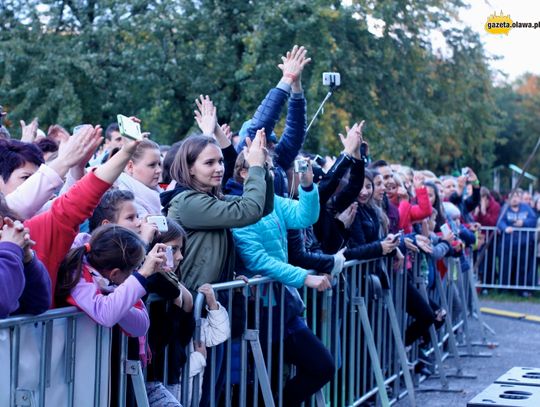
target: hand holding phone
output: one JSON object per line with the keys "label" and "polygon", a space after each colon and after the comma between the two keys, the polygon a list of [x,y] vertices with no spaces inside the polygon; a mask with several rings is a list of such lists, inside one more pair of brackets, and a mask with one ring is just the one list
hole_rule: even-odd
{"label": "hand holding phone", "polygon": [[140,127],[140,124],[123,115],[117,115],[117,119],[120,131],[123,137],[124,136],[134,140],[142,140],[143,138]]}

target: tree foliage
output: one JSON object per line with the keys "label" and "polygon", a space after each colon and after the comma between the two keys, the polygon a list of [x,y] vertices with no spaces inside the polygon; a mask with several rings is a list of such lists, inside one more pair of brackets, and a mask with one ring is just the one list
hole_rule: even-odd
{"label": "tree foliage", "polygon": [[[276,68],[280,56],[295,43],[306,45],[313,60],[303,76],[310,118],[327,92],[319,79],[324,71],[341,71],[343,86],[331,99],[308,135],[306,149],[326,153],[337,153],[340,148],[338,135],[349,122],[366,119],[366,133],[373,155],[444,172],[467,164],[486,170],[492,166],[500,121],[484,53],[478,37],[469,29],[444,31],[449,55],[440,55],[430,47],[429,32],[454,19],[462,4],[460,0],[356,0],[347,5],[340,1],[310,0],[271,1],[267,0],[138,0],[124,3],[107,0],[0,0],[0,102],[8,107],[12,122],[37,116],[42,124],[60,123],[69,126],[87,122],[107,124],[119,113],[139,116],[154,138],[163,143],[172,143],[192,131],[194,100],[198,94],[210,94],[217,104],[221,122],[228,122],[237,129],[250,117],[265,94],[279,79],[280,73]],[[369,19],[379,19],[383,28],[379,34],[369,29]]]}

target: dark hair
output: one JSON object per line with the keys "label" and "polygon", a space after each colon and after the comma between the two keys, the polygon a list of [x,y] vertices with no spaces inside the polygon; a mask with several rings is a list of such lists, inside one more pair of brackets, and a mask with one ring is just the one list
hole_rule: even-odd
{"label": "dark hair", "polygon": [[145,256],[145,245],[138,235],[126,228],[116,225],[109,224],[96,229],[92,234],[90,241],[90,250],[88,253],[85,246],[78,247],[70,250],[60,266],[58,274],[58,280],[56,288],[56,297],[61,300],[65,299],[77,284],[82,276],[82,269],[85,258],[89,265],[95,269],[100,273],[118,268],[123,272],[132,271],[140,265]]}
{"label": "dark hair", "polygon": [[172,180],[171,173],[171,167],[175,158],[176,154],[183,142],[184,141],[178,141],[171,146],[167,152],[163,160],[162,167],[162,179],[163,183],[169,184]]}
{"label": "dark hair", "polygon": [[58,151],[59,147],[57,143],[51,139],[49,138],[41,138],[41,139],[34,143],[35,144],[39,147],[43,154],[44,153],[54,153]]}
{"label": "dark hair", "polygon": [[435,220],[435,232],[439,232],[442,225],[446,222],[445,213],[439,193],[437,186],[433,183],[429,181],[425,181],[423,186],[431,188],[434,192],[435,196],[435,201],[432,206],[437,212]]}
{"label": "dark hair", "polygon": [[384,167],[390,165],[384,160],[378,160],[369,164],[368,168],[371,169],[377,169],[381,167]]}
{"label": "dark hair", "polygon": [[105,138],[110,141],[112,137],[112,133],[115,132],[120,132],[119,126],[117,123],[113,122],[108,125],[105,131]]}
{"label": "dark hair", "polygon": [[155,244],[169,242],[176,239],[181,238],[185,242],[187,235],[185,231],[180,224],[172,219],[167,217],[166,219],[168,228],[167,232],[161,232],[155,235],[152,241],[149,245],[150,248],[155,246]]}
{"label": "dark hair", "polygon": [[39,167],[40,165],[44,163],[43,153],[41,151],[36,145],[22,142],[18,140],[8,140],[0,139],[0,175],[6,183],[7,182],[15,170],[23,166],[27,163],[32,163]]}
{"label": "dark hair", "polygon": [[159,151],[160,147],[157,143],[151,140],[147,139],[142,139],[144,140],[141,140],[131,158],[131,161],[135,163],[141,159],[143,157],[145,150],[151,149],[155,149]]}
{"label": "dark hair", "polygon": [[0,192],[0,219],[3,219],[4,217],[8,217],[12,219],[13,220],[21,220],[21,216],[19,215],[8,206],[4,196],[5,195]]}
{"label": "dark hair", "polygon": [[109,189],[102,197],[98,205],[89,219],[89,228],[91,232],[101,226],[104,220],[108,220],[112,223],[117,223],[118,219],[118,214],[121,204],[128,201],[134,201],[135,199],[134,195],[131,191],[114,189]]}
{"label": "dark hair", "polygon": [[[185,139],[178,151],[171,167],[171,176],[179,185],[201,192],[206,192],[202,186],[191,176],[190,171],[191,168],[203,150],[209,145],[214,145],[221,150],[217,142],[214,138],[202,135],[195,135]],[[221,196],[220,187],[213,187],[211,193],[216,196]]]}

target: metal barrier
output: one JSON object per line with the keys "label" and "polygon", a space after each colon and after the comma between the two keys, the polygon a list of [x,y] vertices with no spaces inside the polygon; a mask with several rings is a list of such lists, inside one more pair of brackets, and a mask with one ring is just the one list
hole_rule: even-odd
{"label": "metal barrier", "polygon": [[74,307],[50,310],[42,315],[13,317],[0,320],[0,364],[3,368],[0,374],[0,406],[103,406],[108,404],[109,374],[102,374],[109,371],[110,358],[109,354],[111,330],[96,324]]}
{"label": "metal barrier", "polygon": [[[420,272],[419,261],[412,257],[412,271],[406,271],[407,263],[398,267],[389,259],[349,262],[335,280],[333,289],[322,293],[304,288],[300,293],[306,306],[304,313],[308,325],[330,351],[337,365],[332,381],[314,396],[311,405],[341,405],[356,406],[370,400],[387,407],[407,395],[411,406],[415,406],[415,387],[424,379],[411,375],[411,369],[417,361],[418,349],[405,350],[404,337],[408,318],[405,312],[407,300],[407,273]],[[111,401],[109,377],[112,372],[110,353],[112,330],[96,325],[82,313],[72,307],[50,311],[36,317],[16,317],[0,320],[0,364],[10,367],[1,385],[6,387],[0,394],[0,405],[20,406],[71,405],[105,406]],[[298,292],[266,278],[253,278],[246,282],[240,280],[214,285],[218,299],[228,311],[232,327],[232,337],[223,344],[208,350],[206,377],[196,376],[191,385],[187,373],[182,376],[182,405],[198,406],[201,396],[200,385],[204,383],[210,406],[283,405],[283,390],[287,379],[294,376],[296,368],[285,363],[285,321],[290,311],[287,306],[299,299]],[[476,317],[478,312],[472,272],[462,272],[458,259],[448,259],[449,272],[443,281],[436,272],[435,288],[429,293],[420,274],[411,275],[424,297],[433,294],[448,311],[447,323],[438,333],[431,329],[431,341],[442,386],[438,390],[449,391],[448,377],[473,378],[463,373],[458,359],[465,354],[458,351],[458,341],[453,333],[464,331],[468,356],[480,356],[474,349],[468,326],[468,318]],[[148,405],[141,362],[127,360],[127,338],[121,335],[119,354],[113,356],[119,359],[118,394],[112,395],[119,406],[125,406],[127,383],[130,378],[138,406]],[[205,296],[198,294],[195,303],[196,330],[194,340],[199,341]],[[446,369],[442,362],[453,355],[455,374]],[[456,315],[452,315],[452,305],[455,299],[465,307]],[[189,372],[189,361],[183,370]],[[26,356],[33,362],[25,363]]]}
{"label": "metal barrier", "polygon": [[481,230],[484,235],[485,245],[481,248],[485,252],[477,256],[479,263],[476,268],[477,270],[478,286],[484,288],[491,288],[525,290],[540,290],[538,268],[538,258],[539,230],[534,228],[515,228],[511,234],[499,230],[495,227],[482,227]]}
{"label": "metal barrier", "polygon": [[[378,398],[385,407],[405,394],[400,378],[404,377],[410,396],[414,401],[414,392],[403,341],[405,317],[405,275],[402,268],[394,271],[391,263],[379,259],[371,261],[348,262],[336,280],[333,289],[322,293],[308,289],[301,290],[304,302],[307,306],[305,313],[308,325],[332,353],[337,366],[332,382],[314,397],[312,403],[325,406],[325,399],[332,405],[358,405],[372,398]],[[210,373],[204,380],[210,380],[210,406],[218,405],[220,389],[224,392],[223,405],[257,405],[261,399],[266,406],[283,405],[284,377],[294,375],[294,368],[284,363],[284,330],[286,299],[290,299],[291,292],[289,288],[265,278],[255,278],[246,283],[239,281],[213,285],[219,297],[227,301],[224,305],[229,311],[230,320],[242,325],[240,331],[233,329],[233,337],[225,343],[223,350],[211,352],[209,357]],[[197,322],[196,341],[200,336],[200,319],[205,297],[199,294],[195,302],[195,313]],[[240,371],[237,377],[232,369],[235,359],[240,361]],[[194,384],[194,400],[198,399],[198,384]],[[216,366],[224,366],[221,377]]]}

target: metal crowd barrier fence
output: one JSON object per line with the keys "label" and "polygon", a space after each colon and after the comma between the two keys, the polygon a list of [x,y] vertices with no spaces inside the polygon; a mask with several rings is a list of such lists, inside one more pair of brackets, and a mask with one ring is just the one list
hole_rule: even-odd
{"label": "metal crowd barrier fence", "polygon": [[109,372],[111,330],[97,325],[73,306],[49,311],[39,316],[22,316],[0,319],[0,365],[2,369],[0,384],[0,406],[104,406],[108,404],[109,375],[101,372]]}
{"label": "metal crowd barrier fence", "polygon": [[[395,268],[390,260],[377,259],[372,261],[348,262],[339,276],[335,279],[333,289],[322,293],[309,289],[300,290],[306,309],[304,315],[310,328],[322,341],[333,356],[336,366],[332,381],[313,397],[311,405],[359,405],[370,399],[377,400],[385,407],[408,392],[414,404],[414,389],[403,341],[405,310],[406,275],[402,266]],[[283,389],[286,378],[294,374],[294,367],[286,364],[284,356],[285,310],[291,298],[289,288],[265,278],[255,278],[246,283],[239,281],[213,285],[220,299],[224,299],[233,325],[232,338],[223,345],[223,349],[213,349],[209,355],[210,376],[203,379],[210,381],[210,405],[258,405],[261,401],[267,406],[283,406]],[[200,336],[200,318],[205,298],[200,293],[194,302],[197,324],[196,341]],[[195,383],[193,401],[198,399],[199,384]],[[234,365],[240,366],[240,371],[234,372]],[[234,327],[235,323],[241,325],[240,329]]]}
{"label": "metal crowd barrier fence", "polygon": [[[397,266],[392,259],[377,259],[372,261],[348,262],[335,280],[333,289],[322,293],[305,288],[299,292],[306,306],[304,315],[310,328],[331,352],[336,366],[331,382],[314,396],[308,406],[358,406],[369,400],[386,407],[407,395],[411,406],[415,406],[415,386],[419,385],[418,376],[411,376],[411,369],[417,361],[418,349],[405,350],[404,341],[408,318],[405,311],[407,302],[407,279],[416,277],[407,274],[408,260]],[[119,372],[113,371],[111,355],[112,330],[96,325],[85,315],[71,307],[51,311],[35,317],[14,317],[0,320],[0,364],[9,368],[4,371],[5,380],[1,381],[0,405],[21,406],[86,406],[125,405],[127,384],[131,380],[135,400],[140,407],[148,405],[141,362],[127,360],[127,337],[121,336],[119,352],[112,357],[118,358]],[[182,406],[198,406],[200,397],[207,397],[211,406],[283,406],[283,392],[286,379],[295,375],[295,368],[285,362],[285,321],[291,311],[287,307],[295,297],[294,291],[267,278],[253,278],[246,282],[240,280],[214,285],[218,299],[228,311],[231,324],[231,338],[223,344],[208,349],[207,368],[205,377],[195,376],[190,387],[187,373],[182,376]],[[470,278],[461,272],[459,261],[449,259],[449,271],[445,279],[436,278],[432,293],[449,312],[445,325],[438,333],[431,331],[432,352],[437,354],[436,362],[443,389],[448,389],[448,377],[471,378],[464,374],[459,363],[460,354],[454,333],[465,329],[468,352],[471,338],[467,328],[467,318],[474,316],[474,305],[453,316],[451,310],[455,298],[463,304],[469,304],[474,288]],[[204,297],[200,293],[196,298],[194,310],[196,321],[195,341],[200,340],[201,319],[204,315]],[[444,369],[443,360],[453,355],[457,374],[451,374]],[[429,294],[421,280],[415,279],[423,295]],[[112,390],[111,376],[118,382],[116,390]],[[412,257],[413,271],[419,262]],[[183,370],[189,372],[189,359]],[[201,395],[201,382],[206,395]]]}
{"label": "metal crowd barrier fence", "polygon": [[538,257],[540,253],[538,249],[540,230],[535,228],[514,228],[512,233],[507,233],[494,227],[482,227],[481,231],[484,236],[485,245],[478,251],[485,250],[483,255],[477,254],[478,263],[477,268],[478,287],[486,288],[511,289],[518,290],[540,290],[538,267]]}

